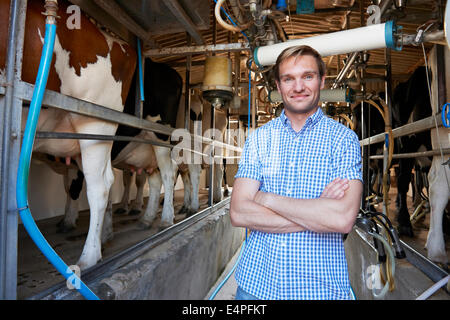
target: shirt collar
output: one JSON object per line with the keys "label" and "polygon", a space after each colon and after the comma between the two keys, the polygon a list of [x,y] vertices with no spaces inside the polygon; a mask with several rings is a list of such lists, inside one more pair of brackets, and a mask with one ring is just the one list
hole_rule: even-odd
{"label": "shirt collar", "polygon": [[[305,123],[304,128],[311,127],[315,126],[322,118],[324,115],[321,107],[319,107],[315,113],[308,117]],[[283,109],[280,115],[280,119],[283,124],[284,125],[289,127],[292,129],[291,123],[289,119],[285,114],[285,110]]]}

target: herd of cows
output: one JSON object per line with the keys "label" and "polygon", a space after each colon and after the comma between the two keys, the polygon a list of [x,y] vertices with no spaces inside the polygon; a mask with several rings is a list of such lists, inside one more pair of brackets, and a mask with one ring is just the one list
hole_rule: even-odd
{"label": "herd of cows", "polygon": [[[89,230],[81,256],[77,264],[83,269],[95,265],[102,257],[101,248],[103,243],[112,238],[112,205],[110,197],[110,189],[114,179],[113,167],[124,170],[125,187],[130,184],[131,172],[136,172],[138,191],[136,209],[140,210],[142,203],[142,189],[148,179],[149,186],[149,199],[145,212],[139,219],[139,227],[146,228],[151,226],[159,207],[159,200],[162,184],[165,191],[160,227],[168,227],[174,223],[173,193],[177,175],[181,174],[185,191],[183,211],[191,214],[199,209],[198,195],[201,171],[205,164],[178,164],[172,159],[170,148],[137,142],[53,139],[41,139],[35,141],[34,152],[65,159],[66,169],[62,171],[68,197],[65,216],[58,227],[65,231],[75,228],[78,214],[76,203],[84,179],[90,211],[90,221]],[[133,47],[101,30],[82,14],[80,29],[68,29],[63,22],[58,25],[52,64],[47,89],[110,108],[124,113],[135,114],[135,74],[137,55]],[[179,74],[168,66],[145,59],[144,90],[146,99],[143,104],[143,118],[175,128],[184,128],[184,100],[182,92],[183,82]],[[171,137],[67,112],[59,109],[42,108],[37,130],[60,132],[127,136],[169,142]],[[393,128],[403,125],[411,119],[420,119],[431,115],[431,111],[424,66],[415,71],[410,80],[397,86],[393,99]],[[41,1],[28,1],[22,75],[23,81],[34,83],[40,58],[37,52],[41,51],[45,27],[41,12]],[[447,182],[443,184],[441,179],[450,169],[437,161],[426,158],[419,160],[415,170],[428,170],[432,221],[442,221],[450,192]],[[411,171],[416,162],[412,159],[400,159],[398,163],[398,221],[400,234],[412,235],[406,196],[411,179]],[[194,121],[201,121],[203,132],[211,127],[211,106],[203,101],[199,92],[191,96],[190,128],[192,132]],[[427,248],[431,259],[437,262],[447,263],[442,225],[435,222],[428,238]],[[397,139],[396,153],[412,152],[422,148],[431,149],[431,136],[427,132]],[[219,201],[222,197],[223,164],[215,165],[214,201]],[[7,27],[0,30],[0,70],[4,69],[6,56]],[[224,133],[227,121],[224,111],[216,110],[215,128]],[[8,21],[9,0],[0,0],[0,21]],[[372,134],[384,132],[384,121],[377,121],[375,112],[371,122]],[[66,1],[59,1],[59,13],[62,22],[67,18]],[[122,204],[128,206],[128,192],[124,193]],[[23,123],[27,115],[27,108],[23,107]]]}

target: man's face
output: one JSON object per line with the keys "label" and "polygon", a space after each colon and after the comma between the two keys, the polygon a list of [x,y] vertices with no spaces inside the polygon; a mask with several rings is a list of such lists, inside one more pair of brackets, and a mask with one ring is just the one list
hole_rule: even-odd
{"label": "man's face", "polygon": [[316,61],[314,57],[309,55],[303,55],[305,56],[291,57],[283,61],[279,67],[279,76],[280,80],[277,84],[278,90],[282,97],[286,111],[299,114],[309,113],[317,107],[320,95],[320,89],[324,88],[325,75],[321,78],[319,74],[319,70]]}

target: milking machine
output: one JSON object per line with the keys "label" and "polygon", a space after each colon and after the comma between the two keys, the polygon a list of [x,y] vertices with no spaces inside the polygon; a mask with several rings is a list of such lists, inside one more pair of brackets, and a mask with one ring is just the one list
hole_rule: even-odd
{"label": "milking machine", "polygon": [[[361,209],[354,225],[371,236],[372,236],[378,255],[378,263],[385,266],[386,281],[381,291],[377,293],[375,289],[376,286],[372,286],[372,294],[377,299],[382,299],[388,291],[392,291],[395,287],[394,283],[395,269],[395,258],[405,258],[405,253],[400,243],[397,233],[389,219],[383,213],[372,211],[366,211]],[[383,228],[388,239],[386,239],[382,234],[382,230]],[[382,268],[380,268],[380,275],[383,280]],[[395,252],[395,256],[392,248],[394,248]]]}

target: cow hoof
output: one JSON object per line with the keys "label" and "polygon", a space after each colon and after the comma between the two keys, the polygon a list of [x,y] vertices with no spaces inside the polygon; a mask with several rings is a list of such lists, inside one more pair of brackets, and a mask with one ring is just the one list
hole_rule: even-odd
{"label": "cow hoof", "polygon": [[189,217],[197,213],[197,211],[195,210],[189,209],[186,214],[186,217]]}
{"label": "cow hoof", "polygon": [[183,214],[187,214],[188,212],[188,208],[183,205],[181,209],[180,209],[178,213],[179,215]]}
{"label": "cow hoof", "polygon": [[405,226],[399,225],[397,228],[398,234],[401,236],[414,237],[414,234],[411,226]]}
{"label": "cow hoof", "polygon": [[140,214],[141,212],[142,211],[137,209],[133,209],[129,211],[128,215],[131,216],[135,216]]}
{"label": "cow hoof", "polygon": [[102,235],[101,241],[102,245],[105,244],[113,239],[114,235],[114,234],[115,233],[112,232],[108,233],[104,238]]}
{"label": "cow hoof", "polygon": [[159,228],[161,230],[163,230],[173,225],[173,221],[163,221],[163,219],[160,223]]}
{"label": "cow hoof", "polygon": [[224,192],[224,197],[228,197],[230,194],[229,190],[227,188]]}
{"label": "cow hoof", "polygon": [[64,220],[62,220],[57,224],[57,228],[56,232],[59,233],[69,233],[71,231],[76,229],[76,226],[72,225],[67,225],[69,224],[64,223]]}
{"label": "cow hoof", "polygon": [[114,213],[116,215],[121,215],[126,213],[127,211],[123,208],[119,208],[115,210]]}
{"label": "cow hoof", "polygon": [[150,229],[152,224],[147,222],[142,221],[138,221],[137,225],[136,226],[137,229],[140,230],[146,230]]}

